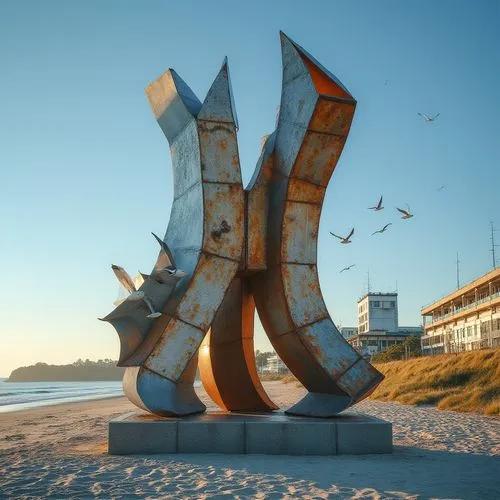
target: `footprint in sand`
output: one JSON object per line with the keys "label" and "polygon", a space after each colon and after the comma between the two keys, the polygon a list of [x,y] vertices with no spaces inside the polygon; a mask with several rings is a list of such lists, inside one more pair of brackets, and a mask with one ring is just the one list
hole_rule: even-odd
{"label": "footprint in sand", "polygon": [[24,440],[26,436],[23,434],[12,434],[14,435],[9,435],[4,438],[7,441],[15,441]]}

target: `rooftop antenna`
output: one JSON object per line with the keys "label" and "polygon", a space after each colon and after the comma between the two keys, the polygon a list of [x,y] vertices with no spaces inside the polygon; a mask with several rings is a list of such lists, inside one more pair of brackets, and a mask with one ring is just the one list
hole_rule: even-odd
{"label": "rooftop antenna", "polygon": [[458,253],[457,251],[456,258],[456,273],[457,285],[457,289],[461,288],[460,287],[459,270],[459,264],[460,262],[458,257]]}
{"label": "rooftop antenna", "polygon": [[372,293],[371,292],[370,274],[370,272],[368,268],[367,275],[367,286],[368,294]]}
{"label": "rooftop antenna", "polygon": [[497,268],[496,267],[495,247],[500,246],[500,245],[494,243],[494,232],[499,231],[498,229],[494,229],[494,225],[493,221],[490,221],[491,231],[491,235],[490,237],[491,241],[491,245],[492,259],[493,269]]}

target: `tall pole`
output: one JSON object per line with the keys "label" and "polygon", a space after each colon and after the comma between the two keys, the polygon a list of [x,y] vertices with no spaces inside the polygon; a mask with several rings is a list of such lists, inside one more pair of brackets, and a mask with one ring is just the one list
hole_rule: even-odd
{"label": "tall pole", "polygon": [[491,245],[492,259],[493,269],[497,268],[496,267],[495,247],[500,245],[495,244],[494,239],[494,232],[499,230],[495,230],[494,227],[493,221],[490,221],[491,233],[490,240],[491,238]]}
{"label": "tall pole", "polygon": [[460,287],[459,272],[459,264],[460,262],[458,257],[458,253],[457,251],[456,258],[456,273],[457,285],[457,289],[461,288]]}

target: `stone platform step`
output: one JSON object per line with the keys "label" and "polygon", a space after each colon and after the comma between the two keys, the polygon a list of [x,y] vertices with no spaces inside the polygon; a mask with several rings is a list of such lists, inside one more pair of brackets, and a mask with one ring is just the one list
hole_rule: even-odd
{"label": "stone platform step", "polygon": [[324,455],[392,453],[392,423],[369,416],[347,412],[332,418],[309,418],[289,416],[281,412],[267,414],[245,413],[233,413],[213,411],[202,414],[179,418],[163,418],[145,413],[128,413],[109,422],[108,453],[114,455],[137,454],[207,453],[242,454]]}

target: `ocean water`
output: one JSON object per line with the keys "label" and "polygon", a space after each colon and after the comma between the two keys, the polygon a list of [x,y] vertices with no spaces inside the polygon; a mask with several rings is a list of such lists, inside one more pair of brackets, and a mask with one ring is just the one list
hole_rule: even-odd
{"label": "ocean water", "polygon": [[66,382],[6,382],[5,379],[0,379],[0,413],[10,412],[32,408],[57,404],[61,403],[82,401],[95,399],[99,399],[123,395],[122,385],[121,381]]}

